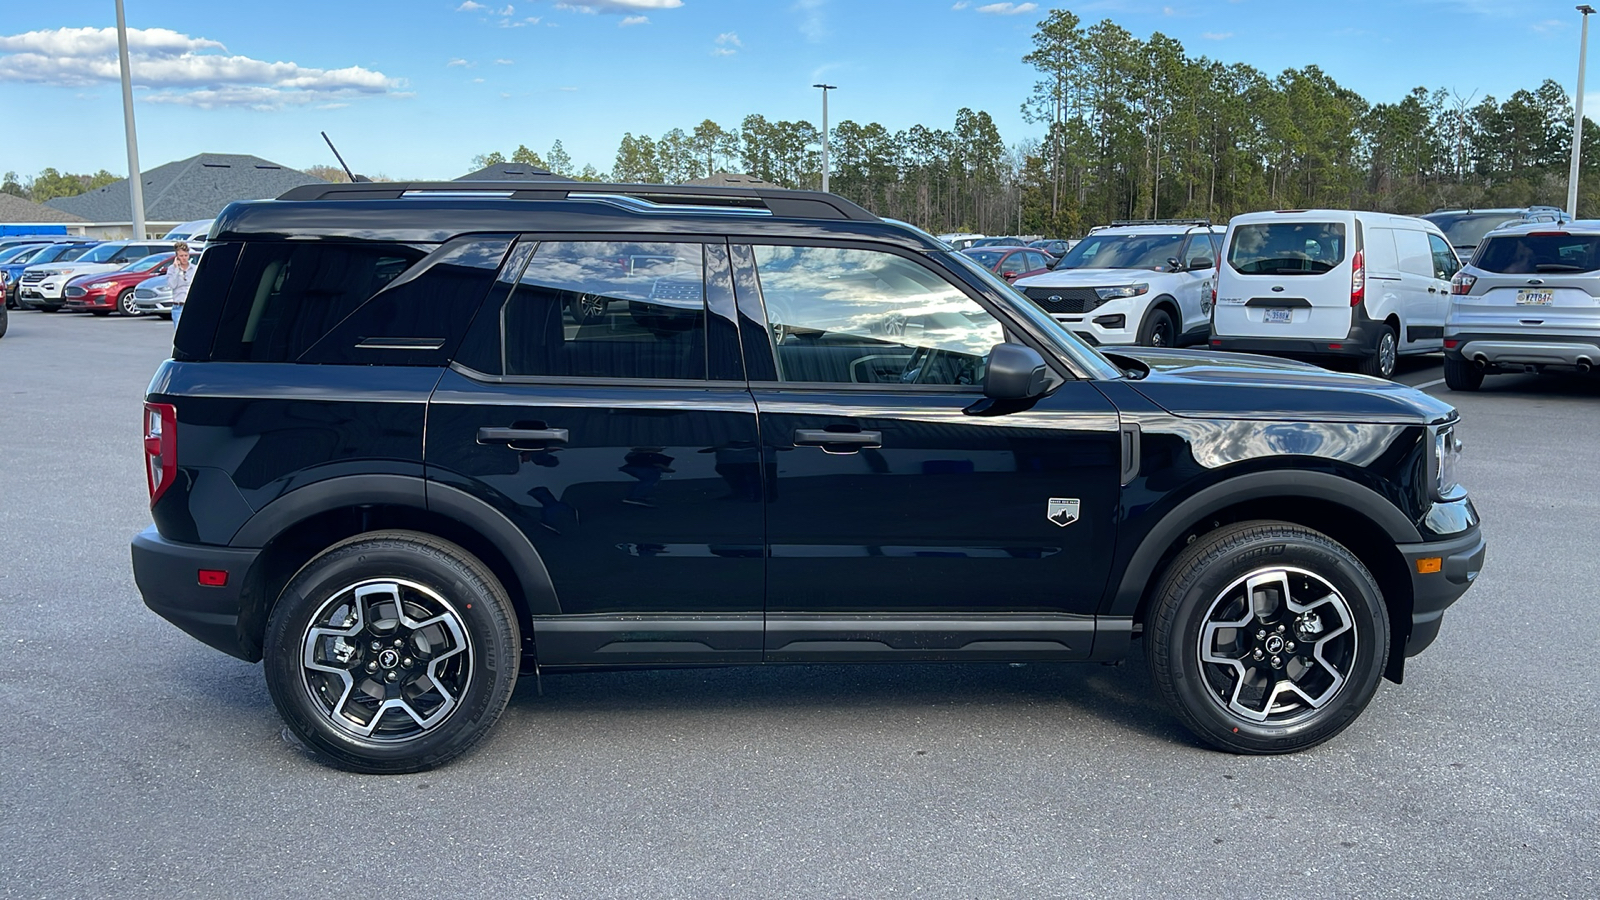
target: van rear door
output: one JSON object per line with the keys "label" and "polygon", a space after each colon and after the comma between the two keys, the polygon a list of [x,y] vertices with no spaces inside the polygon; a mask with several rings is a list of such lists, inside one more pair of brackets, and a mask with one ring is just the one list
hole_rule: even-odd
{"label": "van rear door", "polygon": [[1350,272],[1354,253],[1352,228],[1341,222],[1290,219],[1237,224],[1231,231],[1226,258],[1229,301],[1236,307],[1232,312],[1217,311],[1217,332],[1237,336],[1323,340],[1339,340],[1349,333],[1351,321]]}

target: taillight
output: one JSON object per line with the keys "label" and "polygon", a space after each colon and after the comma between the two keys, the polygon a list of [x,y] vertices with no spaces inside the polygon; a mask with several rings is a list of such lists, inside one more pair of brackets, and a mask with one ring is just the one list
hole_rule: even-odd
{"label": "taillight", "polygon": [[144,447],[150,502],[152,507],[173,481],[177,471],[176,448],[176,409],[172,404],[146,402],[144,406]]}
{"label": "taillight", "polygon": [[1465,295],[1469,294],[1477,279],[1474,275],[1458,272],[1453,277],[1451,281],[1451,294],[1456,295]]}
{"label": "taillight", "polygon": [[1361,305],[1364,301],[1366,282],[1366,275],[1364,257],[1364,250],[1357,250],[1353,256],[1352,267],[1350,301],[1351,308]]}

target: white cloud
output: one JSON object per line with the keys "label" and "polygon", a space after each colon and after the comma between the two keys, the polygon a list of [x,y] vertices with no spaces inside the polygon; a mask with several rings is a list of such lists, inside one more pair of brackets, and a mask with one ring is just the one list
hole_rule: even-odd
{"label": "white cloud", "polygon": [[1567,23],[1559,20],[1552,19],[1548,19],[1536,23],[1530,24],[1529,28],[1541,34],[1549,34],[1564,31],[1567,27]]}
{"label": "white cloud", "polygon": [[495,65],[513,65],[514,61],[509,59],[505,59],[496,59],[494,62]]}
{"label": "white cloud", "polygon": [[447,67],[471,67],[474,65],[467,60],[460,58],[453,58],[447,63]]}
{"label": "white cloud", "polygon": [[[128,36],[133,82],[149,91],[140,95],[147,102],[213,107],[233,105],[262,108],[302,105],[365,94],[394,94],[401,84],[383,73],[357,66],[334,69],[315,68],[284,61],[270,62],[228,53],[219,41],[185,35],[168,29],[128,29]],[[0,81],[80,87],[120,81],[115,28],[67,28],[0,36]]]}
{"label": "white cloud", "polygon": [[975,8],[977,13],[992,15],[1013,15],[1029,13],[1038,9],[1037,4],[1032,2],[1017,3],[1007,2],[997,2]]}
{"label": "white cloud", "polygon": [[959,2],[954,3],[950,9],[958,11],[968,8],[967,7],[971,4],[966,0],[959,0]]}
{"label": "white cloud", "polygon": [[488,8],[483,4],[479,3],[474,0],[465,0],[455,10],[459,12],[465,12],[482,10]]}
{"label": "white cloud", "polygon": [[480,77],[472,79],[472,83],[484,83],[486,79]]}
{"label": "white cloud", "polygon": [[825,39],[828,34],[827,23],[824,16],[824,7],[827,0],[797,0],[792,9],[801,15],[799,29],[806,39],[812,42],[819,42]]}
{"label": "white cloud", "polygon": [[659,11],[680,8],[683,4],[683,0],[574,0],[567,2],[563,1],[555,4],[556,8],[586,14],[608,14],[623,15],[633,19],[638,12]]}
{"label": "white cloud", "polygon": [[733,49],[725,47],[715,47],[710,51],[711,55],[716,56],[723,57],[735,55],[737,51]]}
{"label": "white cloud", "polygon": [[742,42],[736,32],[726,32],[718,35],[714,42],[720,46],[725,45],[730,45],[736,47],[742,47]]}
{"label": "white cloud", "polygon": [[493,12],[493,15],[505,17],[509,17],[515,14],[514,6],[508,4],[500,9]]}
{"label": "white cloud", "polygon": [[1225,40],[1233,36],[1233,32],[1206,32],[1201,34],[1201,38],[1208,40]]}
{"label": "white cloud", "polygon": [[620,27],[625,27],[644,24],[648,24],[650,20],[647,16],[639,15],[629,16],[624,18],[618,23]]}

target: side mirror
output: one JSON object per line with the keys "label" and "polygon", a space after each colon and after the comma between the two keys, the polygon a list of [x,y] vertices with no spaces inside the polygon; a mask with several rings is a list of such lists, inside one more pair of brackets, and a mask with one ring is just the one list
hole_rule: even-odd
{"label": "side mirror", "polygon": [[1208,270],[1215,266],[1215,261],[1209,258],[1202,257],[1192,260],[1188,267],[1189,270],[1194,271]]}
{"label": "side mirror", "polygon": [[1171,257],[1166,260],[1169,271],[1176,272],[1181,272],[1185,270],[1185,267],[1181,261],[1181,260],[1176,257]]}
{"label": "side mirror", "polygon": [[990,352],[983,383],[985,397],[997,400],[1021,400],[1040,396],[1045,392],[1048,382],[1046,363],[1042,356],[1032,348],[1014,343],[1002,343],[994,346]]}
{"label": "side mirror", "polygon": [[1001,274],[1001,277],[1009,283],[1015,281],[1021,273],[1017,272],[1006,272]]}

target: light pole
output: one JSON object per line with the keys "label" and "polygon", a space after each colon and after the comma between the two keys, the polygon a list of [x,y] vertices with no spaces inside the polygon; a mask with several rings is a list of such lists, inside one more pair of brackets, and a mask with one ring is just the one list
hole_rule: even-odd
{"label": "light pole", "polygon": [[1592,6],[1586,4],[1575,7],[1583,16],[1580,46],[1577,87],[1575,98],[1575,117],[1570,166],[1567,205],[1567,213],[1575,219],[1577,215],[1577,200],[1582,136],[1584,116],[1583,105],[1588,19],[1596,11]]}
{"label": "light pole", "polygon": [[827,91],[838,91],[838,85],[810,85],[814,88],[822,88],[822,194],[827,194]]}
{"label": "light pole", "polygon": [[141,240],[146,238],[145,210],[142,193],[142,179],[138,159],[135,124],[131,86],[131,74],[127,40],[123,0],[116,0],[115,6],[117,25],[118,46],[129,171],[128,183],[132,220],[132,239]]}

